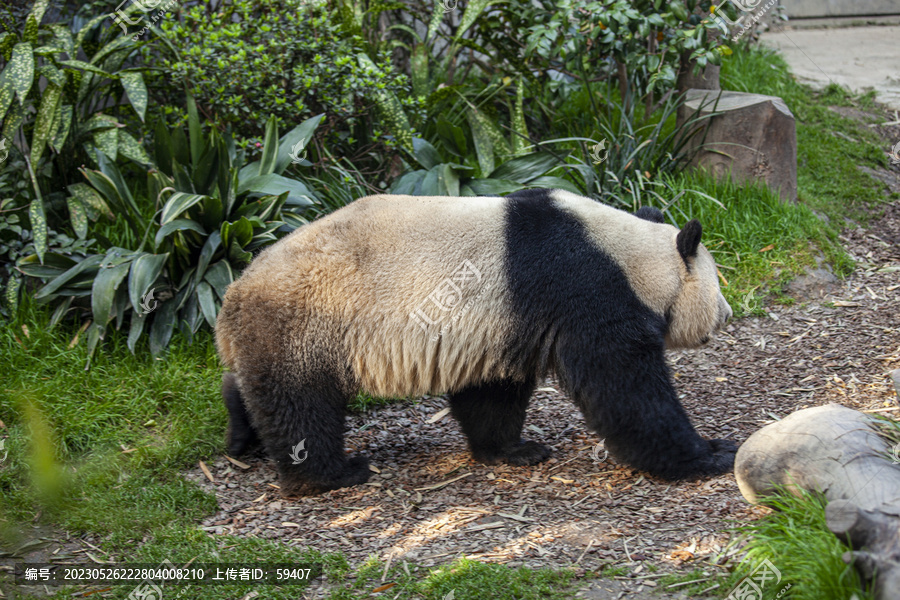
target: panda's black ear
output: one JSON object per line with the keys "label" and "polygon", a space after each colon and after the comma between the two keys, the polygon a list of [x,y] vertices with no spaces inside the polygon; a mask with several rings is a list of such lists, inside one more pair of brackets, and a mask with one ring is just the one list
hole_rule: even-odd
{"label": "panda's black ear", "polygon": [[644,206],[634,213],[636,217],[655,223],[664,223],[664,216],[661,210],[657,208],[649,206]]}
{"label": "panda's black ear", "polygon": [[702,233],[702,227],[699,221],[693,219],[684,225],[677,235],[676,240],[676,245],[679,252],[685,261],[689,258],[695,256],[699,245]]}

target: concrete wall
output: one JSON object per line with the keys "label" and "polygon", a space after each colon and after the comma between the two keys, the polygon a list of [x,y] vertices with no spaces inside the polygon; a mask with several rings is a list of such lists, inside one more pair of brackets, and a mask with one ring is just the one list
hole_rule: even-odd
{"label": "concrete wall", "polygon": [[866,16],[871,15],[900,15],[900,0],[781,0],[787,14],[791,18],[838,17]]}

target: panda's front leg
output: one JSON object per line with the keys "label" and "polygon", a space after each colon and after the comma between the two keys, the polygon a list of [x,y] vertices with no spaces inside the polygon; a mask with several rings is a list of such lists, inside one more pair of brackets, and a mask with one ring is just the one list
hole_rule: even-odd
{"label": "panda's front leg", "polygon": [[528,403],[536,385],[536,379],[528,382],[502,380],[469,387],[450,395],[451,410],[466,436],[474,459],[485,464],[495,464],[504,460],[516,466],[535,465],[549,458],[551,452],[548,447],[533,441],[526,441],[521,439]]}
{"label": "panda's front leg", "polygon": [[615,352],[606,352],[601,356],[587,356],[583,353],[561,358],[561,378],[584,413],[589,426],[598,433],[613,456],[632,467],[669,480],[692,479],[723,474],[732,471],[737,445],[729,440],[706,440],[697,433],[678,399],[665,359],[662,343],[620,345]]}

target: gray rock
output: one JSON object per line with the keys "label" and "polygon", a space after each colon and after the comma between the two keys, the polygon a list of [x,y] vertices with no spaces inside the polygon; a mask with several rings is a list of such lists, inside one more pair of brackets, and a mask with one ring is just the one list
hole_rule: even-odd
{"label": "gray rock", "polygon": [[727,177],[729,173],[738,182],[750,180],[763,182],[779,193],[783,201],[797,201],[797,152],[796,127],[793,115],[783,100],[777,97],[731,91],[692,89],[686,92],[685,103],[679,108],[678,123],[683,123],[698,114],[722,113],[702,123],[705,130],[695,134],[686,147],[694,151],[703,143],[690,164],[709,170],[717,177]]}
{"label": "gray rock", "polygon": [[896,392],[898,396],[898,402],[900,402],[900,369],[895,369],[897,370],[892,371],[890,375],[892,379]]}

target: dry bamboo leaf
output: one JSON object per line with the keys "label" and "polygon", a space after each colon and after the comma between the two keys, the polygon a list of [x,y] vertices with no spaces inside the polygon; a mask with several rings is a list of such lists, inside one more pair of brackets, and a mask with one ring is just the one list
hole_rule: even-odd
{"label": "dry bamboo leaf", "polygon": [[205,463],[201,460],[199,464],[201,470],[211,483],[215,483],[215,479],[208,468]]}
{"label": "dry bamboo leaf", "polygon": [[227,460],[238,467],[246,470],[251,468],[251,466],[227,455],[223,455]]}

